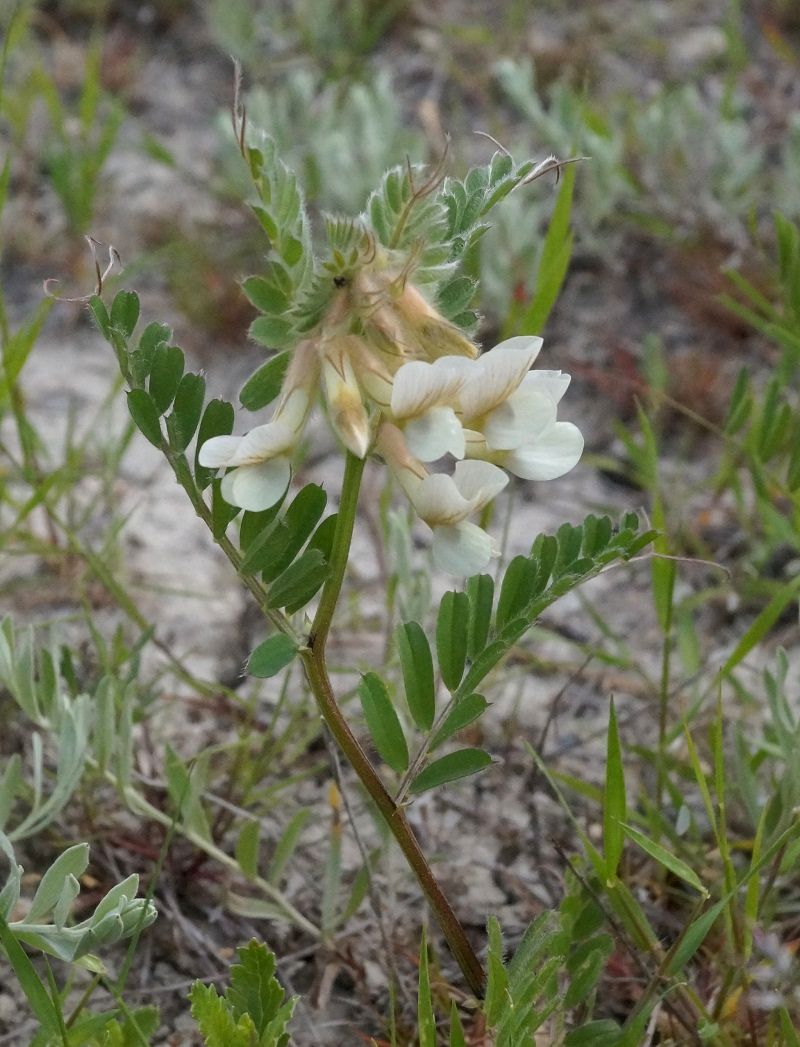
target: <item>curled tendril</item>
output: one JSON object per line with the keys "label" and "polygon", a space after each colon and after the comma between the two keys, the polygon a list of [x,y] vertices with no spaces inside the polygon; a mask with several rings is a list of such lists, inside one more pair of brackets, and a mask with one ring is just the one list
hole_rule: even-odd
{"label": "curled tendril", "polygon": [[[534,166],[532,170],[525,178],[521,180],[515,188],[527,185],[552,171],[556,170],[556,184],[559,181],[562,169],[567,165],[592,158],[584,156],[573,157],[562,161],[552,154]],[[484,131],[476,131],[475,134],[489,140],[505,155],[513,160],[512,153],[492,135]]]}
{"label": "curled tendril", "polygon": [[[90,294],[70,297],[58,295],[51,289],[61,281],[57,278],[48,278],[43,281],[43,289],[46,296],[57,301],[66,302],[84,303],[89,301],[94,297],[101,294],[104,283],[116,265],[123,266],[119,253],[113,245],[105,245],[88,234],[85,238],[89,245],[94,263],[96,277],[95,288]],[[101,269],[97,254],[97,249],[106,247],[108,251],[108,259],[105,269]]]}

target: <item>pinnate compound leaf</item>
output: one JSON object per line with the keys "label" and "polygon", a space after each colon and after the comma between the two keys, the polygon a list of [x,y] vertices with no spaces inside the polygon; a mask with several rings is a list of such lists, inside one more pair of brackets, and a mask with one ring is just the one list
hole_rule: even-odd
{"label": "pinnate compound leaf", "polygon": [[464,777],[470,776],[481,771],[492,763],[491,756],[480,748],[465,748],[448,754],[433,761],[411,783],[410,789],[412,793],[418,794]]}
{"label": "pinnate compound leaf", "polygon": [[466,661],[470,607],[468,595],[463,592],[449,591],[444,594],[439,609],[436,634],[437,657],[442,678],[445,685],[451,692],[456,690],[462,678]]}
{"label": "pinnate compound leaf", "polygon": [[432,739],[430,747],[432,751],[438,747],[462,729],[475,721],[485,712],[489,705],[485,697],[477,693],[472,693],[457,701]]}
{"label": "pinnate compound leaf", "polygon": [[533,586],[537,571],[535,562],[529,558],[521,555],[515,557],[509,564],[502,581],[496,614],[496,621],[498,630],[523,611],[531,599]]}
{"label": "pinnate compound leaf", "polygon": [[467,584],[467,592],[470,603],[470,612],[468,632],[468,655],[473,661],[485,647],[490,629],[494,596],[494,582],[490,575],[482,574],[470,578]]}
{"label": "pinnate compound leaf", "polygon": [[297,654],[298,649],[294,640],[285,634],[280,633],[268,638],[257,647],[250,656],[247,663],[247,672],[252,676],[259,678],[269,678],[274,676],[291,663]]}
{"label": "pinnate compound leaf", "polygon": [[307,603],[324,583],[329,573],[329,566],[320,549],[310,549],[305,552],[280,575],[269,588],[269,602],[272,607],[285,608],[288,614],[295,613]]}
{"label": "pinnate compound leaf", "polygon": [[201,375],[190,373],[183,375],[176,391],[172,413],[167,417],[167,427],[171,445],[175,450],[182,451],[186,449],[196,431],[202,415],[205,395],[205,380]]}
{"label": "pinnate compound leaf", "polygon": [[382,758],[395,773],[402,774],[409,766],[409,753],[405,737],[396,711],[390,697],[385,683],[376,673],[368,672],[363,676],[359,689],[359,695],[366,722],[375,747]]}
{"label": "pinnate compound leaf", "polygon": [[413,621],[404,624],[398,629],[397,640],[408,707],[414,721],[421,730],[430,731],[435,717],[435,697],[433,663],[430,649],[427,638],[421,626]]}
{"label": "pinnate compound leaf", "polygon": [[132,335],[139,318],[140,306],[138,295],[134,292],[121,291],[115,296],[110,313],[110,326],[116,328],[128,339]]}
{"label": "pinnate compound leaf", "polygon": [[195,480],[200,490],[205,489],[212,481],[218,470],[202,466],[197,461],[200,449],[205,442],[213,437],[223,435],[227,436],[232,433],[234,421],[234,410],[232,404],[222,399],[212,399],[206,406],[199,427],[195,459]]}
{"label": "pinnate compound leaf", "polygon": [[291,352],[287,350],[276,355],[258,368],[247,380],[240,393],[240,402],[245,409],[252,411],[259,410],[272,402],[278,396],[291,356]]}
{"label": "pinnate compound leaf", "polygon": [[184,370],[184,354],[179,347],[161,344],[154,347],[149,374],[148,389],[160,413],[164,413],[172,403]]}
{"label": "pinnate compound leaf", "polygon": [[136,389],[127,392],[127,402],[129,411],[134,422],[142,434],[156,447],[160,447],[162,442],[162,434],[159,417],[159,411],[152,397],[143,389]]}

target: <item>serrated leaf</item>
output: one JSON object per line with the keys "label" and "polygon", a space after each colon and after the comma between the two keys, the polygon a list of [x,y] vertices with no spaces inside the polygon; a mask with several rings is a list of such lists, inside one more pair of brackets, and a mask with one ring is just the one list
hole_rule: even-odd
{"label": "serrated leaf", "polygon": [[184,370],[184,353],[176,346],[161,345],[154,346],[149,375],[148,390],[156,405],[160,414],[164,413],[172,403]]}
{"label": "serrated leaf", "polygon": [[249,675],[259,678],[269,678],[275,676],[294,660],[298,651],[297,643],[286,634],[280,633],[270,637],[255,648],[247,661],[246,670]]}
{"label": "serrated leaf", "polygon": [[436,759],[423,770],[411,783],[410,792],[418,794],[479,772],[491,764],[491,756],[480,748],[465,748]]}
{"label": "serrated leaf", "polygon": [[205,379],[200,375],[189,373],[184,375],[178,386],[174,401],[173,410],[166,420],[171,445],[175,450],[182,451],[186,449],[196,431],[202,415],[205,395]]}
{"label": "serrated leaf", "polygon": [[291,356],[291,352],[287,350],[278,354],[259,367],[247,380],[240,393],[240,402],[245,409],[252,411],[260,410],[278,397]]}
{"label": "serrated leaf", "polygon": [[467,653],[470,606],[469,598],[465,592],[449,591],[444,594],[440,605],[437,620],[436,638],[437,658],[443,682],[451,692],[456,690],[463,675]]}
{"label": "serrated leaf", "polygon": [[367,726],[376,749],[385,762],[399,776],[409,767],[409,753],[402,727],[384,681],[376,673],[368,672],[362,678],[358,691]]}
{"label": "serrated leaf", "polygon": [[139,319],[140,305],[138,296],[135,292],[121,291],[115,296],[110,313],[110,326],[120,330],[126,338],[130,338]]}
{"label": "serrated leaf", "polygon": [[450,738],[460,730],[477,720],[490,705],[483,696],[477,693],[467,694],[455,704],[434,736],[429,747],[434,750]]}
{"label": "serrated leaf", "polygon": [[403,675],[407,705],[414,721],[421,730],[430,731],[435,717],[435,692],[432,656],[426,635],[418,623],[411,621],[400,626],[397,632],[397,642]]}
{"label": "serrated leaf", "polygon": [[143,389],[132,389],[127,394],[127,401],[129,412],[138,429],[154,446],[161,447],[162,435],[158,409],[150,394]]}
{"label": "serrated leaf", "polygon": [[227,401],[220,399],[212,399],[206,406],[199,426],[197,443],[195,453],[195,482],[200,490],[204,489],[213,481],[218,469],[201,466],[197,460],[200,449],[207,440],[220,435],[230,435],[233,429],[234,419],[234,412],[233,405]]}

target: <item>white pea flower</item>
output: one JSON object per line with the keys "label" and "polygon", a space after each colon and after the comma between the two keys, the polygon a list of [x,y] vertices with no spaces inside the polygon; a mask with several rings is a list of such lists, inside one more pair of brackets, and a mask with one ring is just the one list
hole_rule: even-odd
{"label": "white pea flower", "polygon": [[339,335],[322,340],[320,348],[323,391],[329,408],[330,422],[347,449],[359,458],[364,458],[369,447],[370,439],[369,419],[353,363],[359,353],[359,339],[351,335]]}
{"label": "white pea flower", "polygon": [[385,422],[379,433],[377,447],[406,493],[416,513],[433,531],[432,549],[434,561],[441,569],[455,575],[471,576],[483,570],[498,550],[491,536],[468,518],[481,510],[507,485],[509,479],[502,470],[485,461],[462,461],[457,463],[452,477],[444,474],[428,474],[423,465],[410,454],[402,434],[395,426]]}
{"label": "white pea flower", "polygon": [[205,467],[229,469],[221,483],[221,496],[230,504],[249,511],[261,511],[275,504],[287,488],[291,477],[291,457],[311,409],[317,382],[318,369],[312,343],[303,343],[297,350],[285,377],[282,397],[270,423],[254,428],[243,437],[221,436],[210,438],[201,447],[198,454],[198,462]]}
{"label": "white pea flower", "polygon": [[434,363],[411,361],[400,367],[394,378],[390,403],[390,413],[394,421],[403,430],[408,448],[415,457],[424,462],[434,461],[449,453],[458,458],[463,458],[465,451],[464,430],[453,406],[467,375],[452,367],[441,365],[441,360]]}

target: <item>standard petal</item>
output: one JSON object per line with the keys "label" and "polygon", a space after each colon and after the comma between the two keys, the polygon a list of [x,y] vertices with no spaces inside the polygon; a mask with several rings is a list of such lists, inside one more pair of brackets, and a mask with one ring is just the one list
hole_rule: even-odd
{"label": "standard petal", "polygon": [[451,476],[443,474],[431,474],[424,478],[413,493],[413,504],[418,516],[431,526],[455,524],[469,516],[478,506],[477,500],[465,499]]}
{"label": "standard petal", "polygon": [[274,505],[284,493],[291,479],[291,467],[288,457],[280,456],[267,462],[242,466],[225,476],[222,482],[221,492],[226,501],[243,509],[251,511],[261,511]]}
{"label": "standard petal", "polygon": [[440,406],[433,407],[418,417],[410,419],[404,426],[404,433],[408,448],[412,454],[422,462],[432,462],[449,453],[458,458],[463,458],[465,451],[465,440],[463,428],[452,407]]}
{"label": "standard petal", "polygon": [[[521,384],[541,346],[541,339],[522,339],[527,347],[496,348],[485,354],[478,361],[479,367],[469,376],[460,393],[460,402],[464,416],[468,419],[483,416],[505,401]],[[519,340],[511,339],[505,345]]]}
{"label": "standard petal", "polygon": [[207,439],[201,446],[198,455],[198,461],[200,465],[210,468],[217,468],[227,466],[239,447],[243,438],[235,436],[218,436]]}
{"label": "standard petal", "polygon": [[574,424],[567,422],[558,422],[535,442],[508,453],[503,460],[504,467],[521,478],[531,480],[550,480],[562,476],[573,468],[580,459],[584,445],[584,439],[580,431]]}
{"label": "standard petal", "polygon": [[420,415],[435,405],[454,400],[464,381],[463,373],[451,367],[440,367],[421,361],[412,361],[403,365],[397,372],[394,378],[391,399],[391,411],[396,419],[401,420]]}
{"label": "standard petal", "polygon": [[270,459],[291,449],[296,439],[296,432],[281,421],[273,421],[249,431],[241,440],[237,449],[227,463],[232,466],[253,465]]}
{"label": "standard petal", "polygon": [[492,537],[476,525],[465,521],[451,526],[440,526],[435,528],[432,547],[434,561],[439,568],[451,574],[462,577],[470,577],[484,570],[497,551]]}
{"label": "standard petal", "polygon": [[490,412],[482,425],[487,445],[492,450],[513,450],[533,441],[555,424],[557,416],[556,402],[542,392],[524,383],[503,403]]}
{"label": "standard petal", "polygon": [[462,496],[473,504],[476,509],[482,508],[492,500],[502,491],[509,482],[508,477],[504,471],[491,463],[484,461],[471,459],[456,463],[453,479],[455,485]]}
{"label": "standard petal", "polygon": [[515,336],[505,340],[493,348],[490,352],[495,352],[518,351],[522,350],[533,353],[531,363],[536,359],[543,345],[543,340],[540,336],[526,335],[521,336]]}
{"label": "standard petal", "polygon": [[547,395],[557,405],[563,397],[571,381],[571,375],[560,371],[536,369],[526,374],[520,390],[535,389]]}

